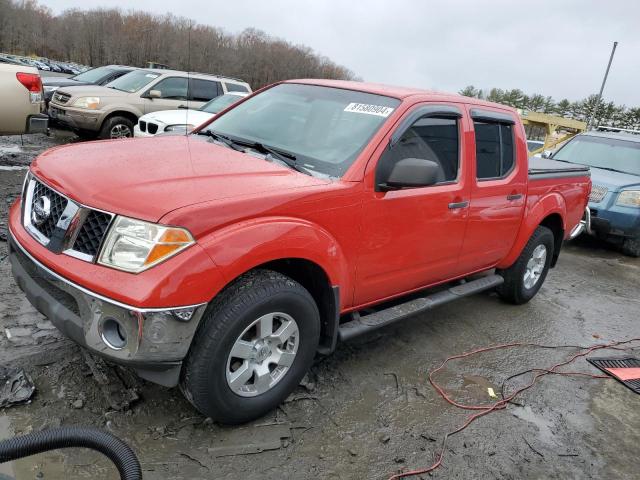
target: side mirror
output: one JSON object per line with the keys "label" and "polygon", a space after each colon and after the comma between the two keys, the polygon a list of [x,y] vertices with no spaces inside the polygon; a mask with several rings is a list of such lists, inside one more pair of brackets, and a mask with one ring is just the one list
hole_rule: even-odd
{"label": "side mirror", "polygon": [[162,94],[160,90],[150,90],[148,94],[149,98],[153,99],[154,98],[161,98],[162,96]]}
{"label": "side mirror", "polygon": [[437,183],[440,170],[439,164],[431,160],[414,158],[406,158],[397,162],[391,170],[386,180],[380,183],[379,188],[384,191],[402,188],[413,188],[429,186]]}
{"label": "side mirror", "polygon": [[553,151],[549,150],[544,150],[542,153],[542,158],[551,158]]}

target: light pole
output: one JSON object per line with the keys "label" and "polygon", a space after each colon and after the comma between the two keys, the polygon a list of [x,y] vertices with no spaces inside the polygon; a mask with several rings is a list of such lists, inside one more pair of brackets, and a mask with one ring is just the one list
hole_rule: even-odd
{"label": "light pole", "polygon": [[618,43],[616,40],[613,44],[613,46],[608,64],[606,70],[602,83],[597,99],[596,106],[595,104],[594,110],[587,124],[587,131],[591,123],[594,119],[599,108],[603,92],[607,79],[612,62]]}

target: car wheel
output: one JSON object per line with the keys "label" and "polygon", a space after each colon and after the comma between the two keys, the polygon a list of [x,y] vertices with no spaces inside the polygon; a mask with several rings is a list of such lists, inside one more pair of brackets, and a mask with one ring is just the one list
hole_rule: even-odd
{"label": "car wheel", "polygon": [[100,139],[114,139],[129,138],[133,137],[134,126],[132,121],[126,117],[118,116],[114,116],[105,121],[100,131]]}
{"label": "car wheel", "polygon": [[320,319],[318,308],[309,292],[301,285],[290,278],[274,271],[256,270],[241,277],[222,292],[213,300],[203,318],[182,370],[180,386],[187,399],[203,414],[220,423],[231,424],[243,423],[261,417],[278,406],[297,387],[313,361],[319,341]]}
{"label": "car wheel", "polygon": [[554,236],[550,229],[540,225],[535,231],[515,263],[509,268],[497,271],[498,274],[502,275],[505,281],[497,290],[498,294],[507,302],[515,304],[524,304],[534,297],[544,282],[551,264],[554,248]]}
{"label": "car wheel", "polygon": [[640,235],[635,237],[625,238],[622,245],[622,251],[625,255],[633,257],[640,257]]}

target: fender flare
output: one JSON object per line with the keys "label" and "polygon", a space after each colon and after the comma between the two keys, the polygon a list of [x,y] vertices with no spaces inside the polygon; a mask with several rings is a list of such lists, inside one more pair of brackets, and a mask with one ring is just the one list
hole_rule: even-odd
{"label": "fender flare", "polygon": [[537,227],[549,216],[555,214],[559,215],[562,221],[563,230],[567,232],[566,217],[566,205],[564,197],[559,192],[551,192],[537,201],[531,206],[526,208],[524,214],[518,234],[510,252],[495,268],[501,269],[508,268],[516,261]]}
{"label": "fender flare", "polygon": [[352,289],[352,273],[349,269],[344,252],[336,240],[323,228],[309,221],[290,217],[263,217],[237,223],[213,232],[199,242],[215,264],[224,279],[225,285],[212,287],[211,298],[232,281],[241,275],[259,266],[272,261],[287,259],[303,259],[318,265],[325,273],[330,283],[330,287],[339,286],[342,293],[341,304],[345,300]]}

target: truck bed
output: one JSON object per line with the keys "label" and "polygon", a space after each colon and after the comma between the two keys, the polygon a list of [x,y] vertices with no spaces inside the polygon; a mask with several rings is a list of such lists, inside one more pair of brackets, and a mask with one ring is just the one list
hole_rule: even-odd
{"label": "truck bed", "polygon": [[559,161],[543,158],[529,158],[529,179],[534,180],[554,178],[590,176],[590,170],[588,166]]}

